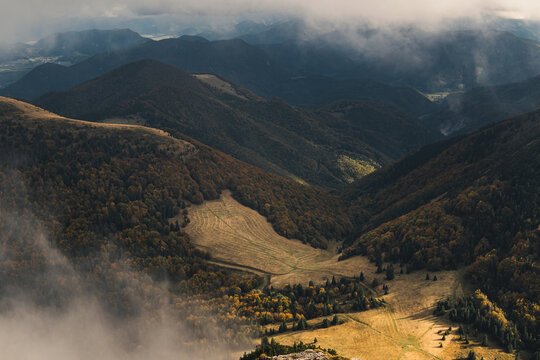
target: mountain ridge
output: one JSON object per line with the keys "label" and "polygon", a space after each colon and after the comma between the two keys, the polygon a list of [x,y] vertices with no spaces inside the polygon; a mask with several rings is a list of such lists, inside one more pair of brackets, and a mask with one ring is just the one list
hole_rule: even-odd
{"label": "mountain ridge", "polygon": [[533,322],[538,304],[539,282],[540,197],[538,192],[540,175],[540,110],[502,121],[467,136],[448,140],[442,143],[431,145],[380,171],[359,180],[342,194],[347,199],[355,227],[352,237],[345,241],[342,258],[357,255],[366,255],[379,266],[385,263],[402,264],[412,271],[418,269],[433,271],[467,266],[466,270],[469,281],[502,307],[517,329],[508,329],[508,338],[502,338],[496,333],[502,344],[510,349],[520,345],[534,350],[538,343],[537,329],[532,336],[528,329],[537,328],[538,323]]}

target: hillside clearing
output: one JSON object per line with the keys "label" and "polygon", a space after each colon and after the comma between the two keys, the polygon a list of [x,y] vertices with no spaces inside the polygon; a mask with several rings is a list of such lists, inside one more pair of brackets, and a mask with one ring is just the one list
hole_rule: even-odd
{"label": "hillside clearing", "polygon": [[[438,300],[454,296],[462,296],[474,289],[465,288],[462,271],[441,271],[436,273],[438,281],[425,280],[426,273],[422,271],[405,274],[397,273],[393,281],[384,281],[384,274],[375,274],[375,266],[364,257],[357,256],[338,262],[334,244],[329,250],[315,249],[296,240],[290,240],[278,235],[264,217],[234,200],[230,192],[225,190],[220,199],[193,206],[189,210],[190,224],[185,228],[197,247],[210,251],[218,265],[232,267],[260,274],[267,273],[274,288],[287,284],[300,283],[306,285],[309,280],[320,283],[333,276],[354,276],[363,271],[366,285],[376,278],[390,287],[389,294],[383,296],[387,306],[363,312],[339,314],[342,324],[328,328],[285,333],[274,336],[278,342],[288,345],[301,341],[311,343],[316,337],[320,346],[336,349],[339,354],[353,359],[372,360],[401,359],[448,359],[465,358],[471,349],[486,360],[500,360],[513,359],[513,355],[505,353],[496,347],[479,347],[479,340],[472,337],[469,346],[458,340],[457,330],[459,325],[433,315],[434,306]],[[382,296],[380,285],[375,289],[365,287],[375,295]],[[443,342],[441,332],[452,326],[452,330]],[[313,324],[322,322],[322,318],[310,320]]]}
{"label": "hillside clearing", "polygon": [[223,80],[217,76],[212,74],[194,74],[194,77],[202,82],[215,88],[227,94],[235,96],[244,100],[247,100],[247,98],[237,92],[231,84]]}
{"label": "hillside clearing", "polygon": [[196,247],[203,249],[211,253],[214,259],[254,272],[259,271],[271,275],[271,285],[280,287],[286,284],[301,283],[306,283],[311,280],[320,283],[333,276],[345,276],[350,277],[365,272],[373,272],[374,268],[366,258],[356,257],[339,262],[335,243],[328,250],[316,249],[299,241],[285,238],[276,233],[269,222],[261,215],[254,210],[240,204],[234,199],[229,191],[224,191],[220,199],[193,206],[189,210],[190,223],[185,229],[192,239]]}

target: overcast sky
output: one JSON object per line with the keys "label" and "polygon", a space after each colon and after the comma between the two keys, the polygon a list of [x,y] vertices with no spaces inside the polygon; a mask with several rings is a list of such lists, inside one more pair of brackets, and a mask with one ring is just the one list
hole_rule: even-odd
{"label": "overcast sky", "polygon": [[128,24],[132,21],[152,21],[166,14],[185,18],[210,19],[217,22],[253,16],[260,19],[265,16],[289,16],[302,17],[309,21],[339,24],[348,23],[367,19],[377,25],[386,24],[420,23],[432,26],[448,20],[463,17],[479,18],[486,14],[498,14],[516,18],[533,19],[540,19],[540,1],[532,0],[345,0],[231,0],[225,1],[207,0],[23,0],[0,0],[0,42],[25,41],[37,36],[57,31],[64,31],[66,28],[96,24],[106,24],[112,27]]}

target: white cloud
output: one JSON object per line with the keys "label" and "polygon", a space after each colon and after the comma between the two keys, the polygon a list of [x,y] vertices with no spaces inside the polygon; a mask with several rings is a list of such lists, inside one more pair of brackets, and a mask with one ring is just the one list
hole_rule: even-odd
{"label": "white cloud", "polygon": [[61,23],[71,19],[131,18],[161,15],[226,17],[247,17],[251,14],[284,15],[302,17],[308,20],[320,22],[345,23],[368,20],[375,24],[391,24],[418,23],[432,26],[451,19],[461,17],[479,18],[482,14],[501,14],[513,18],[540,19],[540,2],[525,0],[378,0],[233,0],[228,1],[204,0],[93,0],[90,6],[86,0],[22,0],[16,1],[0,0],[2,10],[0,14],[0,39],[21,39],[32,31],[45,32],[49,29],[55,30],[62,27]]}

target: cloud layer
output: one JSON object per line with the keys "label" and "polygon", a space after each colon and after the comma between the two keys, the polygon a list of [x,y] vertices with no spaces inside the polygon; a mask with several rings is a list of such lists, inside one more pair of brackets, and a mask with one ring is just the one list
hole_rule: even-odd
{"label": "cloud layer", "polygon": [[189,21],[196,17],[205,17],[214,21],[219,17],[234,18],[248,18],[252,16],[287,16],[302,17],[308,21],[325,22],[340,24],[367,20],[375,24],[396,24],[419,23],[434,25],[452,19],[465,17],[476,18],[486,14],[495,14],[530,19],[540,19],[540,3],[528,0],[383,0],[376,2],[369,0],[245,0],[232,0],[227,2],[212,0],[95,0],[91,2],[79,0],[28,0],[12,1],[2,0],[2,12],[0,12],[0,41],[17,40],[25,40],[28,36],[62,29],[66,23],[81,22],[90,24],[98,19],[123,19],[144,18],[168,15],[176,16],[185,21]]}
{"label": "cloud layer", "polygon": [[[2,359],[87,360],[99,359],[108,360],[142,360],[153,359],[172,360],[205,359],[228,360],[234,357],[229,345],[223,342],[223,329],[210,323],[207,318],[212,314],[193,307],[185,308],[180,298],[171,298],[167,284],[158,284],[145,274],[134,270],[127,264],[120,263],[110,264],[106,253],[81,267],[106,269],[104,281],[94,281],[92,275],[81,271],[55,248],[51,244],[46,232],[38,219],[31,212],[32,205],[27,204],[25,186],[20,173],[0,169],[0,249],[0,352]],[[105,282],[114,282],[113,291],[114,298],[126,298],[121,304],[130,309],[129,314],[117,315],[108,302]],[[194,327],[185,319],[188,315],[201,316],[201,325],[198,332],[205,337],[196,336]],[[181,306],[180,316],[174,305]]]}

